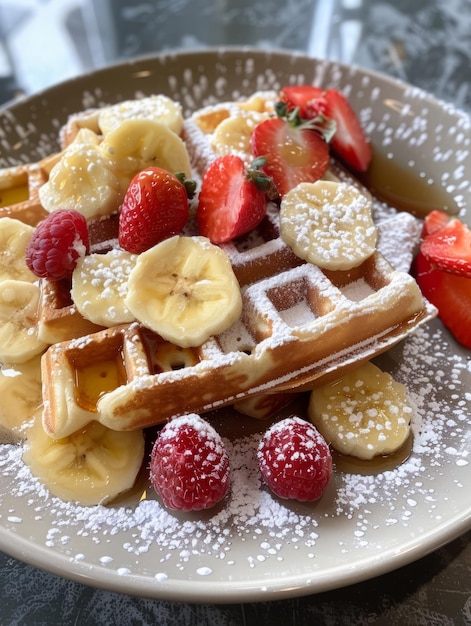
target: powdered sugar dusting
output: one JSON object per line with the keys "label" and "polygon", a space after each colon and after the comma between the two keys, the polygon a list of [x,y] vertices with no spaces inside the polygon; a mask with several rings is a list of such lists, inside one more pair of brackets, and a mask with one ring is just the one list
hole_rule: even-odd
{"label": "powdered sugar dusting", "polygon": [[[342,556],[363,547],[379,551],[391,543],[387,528],[393,527],[399,535],[420,526],[426,529],[441,521],[447,513],[443,508],[443,473],[453,475],[454,489],[464,493],[469,477],[466,470],[471,452],[465,396],[471,377],[471,368],[467,357],[447,354],[446,339],[440,329],[432,331],[422,328],[387,357],[390,367],[398,381],[408,384],[414,409],[412,424],[414,435],[413,449],[408,459],[398,466],[368,473],[347,472],[334,468],[334,477],[320,502],[315,505],[298,505],[277,499],[261,486],[256,453],[264,425],[256,433],[233,437],[221,413],[212,417],[217,427],[226,432],[224,438],[232,469],[231,493],[219,507],[204,514],[176,514],[165,509],[149,490],[121,505],[88,507],[72,505],[53,497],[31,475],[21,460],[21,446],[5,445],[0,448],[0,463],[6,488],[1,496],[2,523],[10,530],[20,528],[26,505],[36,518],[35,539],[55,552],[86,554],[87,562],[129,575],[143,571],[160,580],[185,578],[188,570],[205,566],[205,579],[227,577],[235,560],[242,573],[262,566],[272,572],[270,564],[286,557],[287,546],[296,547],[298,560],[306,563],[329,548],[340,561]],[[216,562],[218,567],[207,565]]]}
{"label": "powdered sugar dusting", "polygon": [[[463,529],[469,514],[471,435],[469,421],[471,369],[469,355],[453,344],[437,322],[432,324],[385,354],[380,363],[408,387],[415,410],[412,422],[414,436],[411,454],[401,465],[358,471],[335,468],[334,477],[320,501],[311,506],[279,501],[260,485],[255,451],[266,424],[250,425],[223,410],[212,418],[223,435],[232,466],[231,491],[224,503],[203,515],[169,513],[145,486],[113,506],[81,507],[53,498],[23,463],[21,446],[9,444],[0,446],[2,485],[0,496],[0,534],[4,546],[25,558],[36,558],[48,566],[98,582],[106,580],[117,590],[166,597],[179,594],[200,601],[223,591],[225,599],[230,599],[229,588],[243,589],[245,600],[265,589],[317,590],[350,582],[352,574],[372,575],[386,563],[419,555],[437,546],[434,533],[452,526]],[[376,145],[387,149],[389,157],[409,165],[448,190],[464,213],[471,191],[469,173],[464,165],[470,154],[470,120],[447,105],[436,106],[422,91],[388,82],[386,94],[378,77],[326,61],[314,61],[285,55],[223,51],[194,62],[191,56],[179,66],[178,55],[166,55],[149,66],[129,64],[121,75],[120,86],[110,94],[92,80],[76,99],[76,111],[161,90],[182,103],[185,113],[218,100],[230,100],[258,89],[278,89],[283,83],[313,83],[340,88],[352,97],[361,119]],[[45,94],[32,105],[17,104],[28,112],[20,121],[12,111],[3,111],[0,133],[2,167],[46,156],[57,147],[57,133],[66,115],[54,95]],[[285,311],[284,324],[302,316],[302,311]],[[375,207],[385,219],[394,211],[388,206]],[[437,117],[450,115],[445,124],[437,124]],[[399,260],[393,246],[391,262]],[[212,81],[215,66],[221,73]],[[355,293],[361,292],[363,285],[355,285]],[[137,86],[135,76],[143,77]]]}

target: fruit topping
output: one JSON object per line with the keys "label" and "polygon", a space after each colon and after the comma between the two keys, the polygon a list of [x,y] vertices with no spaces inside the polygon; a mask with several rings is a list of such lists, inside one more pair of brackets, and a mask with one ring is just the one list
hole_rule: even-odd
{"label": "fruit topping", "polygon": [[433,266],[420,251],[414,262],[413,273],[423,294],[433,305],[437,307],[439,316],[444,325],[449,329],[459,343],[471,350],[471,279],[467,277],[441,270]]}
{"label": "fruit topping", "polygon": [[156,245],[139,256],[128,280],[128,293],[125,301],[126,305],[139,321],[165,339],[181,347],[192,347],[200,345],[211,336],[222,332],[231,326],[240,316],[242,309],[242,301],[240,288],[227,255],[223,250],[204,237],[174,236]]}
{"label": "fruit topping", "polygon": [[186,511],[207,509],[212,507],[226,496],[230,485],[230,471],[228,454],[222,438],[208,422],[194,413],[173,419],[162,428],[153,446],[150,463],[150,478],[152,486],[168,508]]}
{"label": "fruit topping", "polygon": [[116,104],[105,107],[99,110],[98,119],[98,125],[102,134],[105,135],[121,125],[125,121],[129,119],[140,119],[156,121],[164,125],[178,135],[181,133],[183,122],[182,107],[179,103],[162,94],[141,98],[121,101]]}
{"label": "fruit topping", "polygon": [[191,178],[191,167],[188,152],[185,144],[181,138],[163,123],[148,119],[131,118],[123,121],[116,127],[111,129],[105,136],[100,146],[101,152],[107,156],[113,170],[121,175],[130,175],[129,179],[139,171],[148,167],[156,166],[171,172],[183,172],[187,178]]}
{"label": "fruit topping", "polygon": [[47,345],[39,339],[36,330],[37,313],[39,304],[40,290],[37,284],[19,280],[6,279],[1,281],[0,298],[0,363],[24,363],[44,351]]}
{"label": "fruit topping", "polygon": [[295,499],[303,502],[316,500],[320,498],[330,480],[332,473],[332,459],[328,445],[318,431],[313,425],[299,417],[293,415],[276,423],[269,428],[261,439],[257,452],[258,463],[263,480],[269,488],[279,497],[285,499]]}
{"label": "fruit topping", "polygon": [[372,206],[371,199],[360,192],[355,186],[342,182],[320,180],[313,183],[302,183],[287,193],[281,201],[280,216],[281,236],[299,257],[325,269],[338,270],[347,270],[359,265],[375,251],[377,236],[377,231],[372,218]]}
{"label": "fruit topping", "polygon": [[350,167],[357,171],[362,172],[366,171],[370,164],[372,157],[372,151],[371,146],[366,138],[365,133],[355,112],[346,97],[340,92],[334,89],[330,89],[325,92],[322,98],[318,100],[319,111],[326,116],[335,120],[337,124],[337,129],[331,143],[332,151]]}
{"label": "fruit topping", "polygon": [[309,418],[335,450],[343,454],[367,460],[379,455],[388,455],[401,448],[409,436],[412,411],[408,398],[406,387],[393,379],[391,375],[368,362],[345,374],[339,379],[315,389],[311,393],[308,411]]}
{"label": "fruit topping", "polygon": [[309,85],[302,86],[284,87],[281,91],[281,97],[289,108],[298,108],[301,117],[309,119],[316,118],[321,114],[328,118],[335,120],[337,128],[331,142],[332,151],[349,166],[360,173],[368,170],[372,157],[372,150],[357,115],[346,97],[336,89],[323,90],[317,87]]}
{"label": "fruit topping", "polygon": [[24,460],[31,470],[32,474],[45,483],[52,494],[66,501],[77,501],[86,506],[107,503],[133,486],[144,459],[144,439],[143,432],[139,430],[121,432],[110,429],[97,422],[93,422],[68,436],[57,439],[51,438],[44,429],[39,415],[27,430],[27,437],[24,450]]}
{"label": "fruit topping", "polygon": [[438,269],[466,277],[471,278],[471,231],[463,222],[456,218],[452,218],[444,225],[426,236],[423,241],[420,248],[421,252],[426,259]]}
{"label": "fruit topping", "polygon": [[217,158],[210,164],[203,177],[196,216],[200,234],[210,239],[210,241],[217,244],[227,242],[253,229],[261,222],[266,212],[266,193],[270,191],[273,184],[271,180],[257,168],[258,164],[255,160],[253,167],[246,169],[243,161],[239,156],[227,155]]}
{"label": "fruit topping", "polygon": [[121,188],[120,173],[114,170],[113,164],[106,154],[101,151],[97,135],[88,129],[82,129],[74,141],[62,154],[56,164],[52,167],[48,181],[39,188],[39,196],[42,206],[50,213],[59,210],[75,210],[82,214],[89,219],[111,214],[118,209],[122,196]]}
{"label": "fruit topping", "polygon": [[428,236],[442,228],[448,223],[450,219],[450,215],[443,211],[437,210],[431,210],[425,217],[423,222],[422,235],[422,239]]}
{"label": "fruit topping", "polygon": [[322,88],[311,85],[296,85],[292,86],[286,86],[281,89],[280,94],[280,100],[286,104],[289,110],[297,109],[301,118],[308,119],[316,117],[318,110],[316,104],[317,99],[323,95],[324,91]]}
{"label": "fruit topping", "polygon": [[277,106],[278,116],[265,120],[256,126],[251,136],[251,146],[254,157],[264,157],[265,163],[261,168],[273,181],[281,197],[301,182],[313,182],[321,178],[328,169],[330,157],[328,144],[333,128],[325,118],[303,122],[296,113],[292,114],[288,113],[283,103],[277,103],[283,106]]}
{"label": "fruit topping", "polygon": [[155,167],[150,167],[139,172],[132,180],[126,193],[121,206],[119,216],[119,244],[125,250],[134,254],[138,254],[150,248],[161,241],[180,233],[188,220],[189,214],[187,189],[177,176],[161,168]]}
{"label": "fruit topping", "polygon": [[424,220],[420,250],[415,259],[412,271],[423,294],[438,310],[439,317],[457,340],[467,348],[471,347],[471,232],[468,227],[457,218],[451,217],[443,211],[435,210],[427,214]]}
{"label": "fruit topping", "polygon": [[127,308],[124,301],[127,291],[127,279],[136,262],[137,256],[120,249],[114,249],[104,254],[98,253],[90,254],[78,260],[77,265],[72,274],[71,296],[75,306],[84,318],[100,326],[110,327],[119,324],[132,322],[135,318]]}
{"label": "fruit topping", "polygon": [[25,257],[25,252],[35,228],[24,223],[17,219],[3,216],[0,220],[0,281],[7,279],[12,279],[30,282],[36,281],[36,277],[31,271],[26,264]]}
{"label": "fruit topping", "polygon": [[66,278],[70,278],[79,258],[85,256],[89,250],[89,238],[86,218],[80,213],[74,210],[56,210],[49,214],[43,221],[39,223],[26,248],[26,263],[30,270],[38,277],[56,281]]}

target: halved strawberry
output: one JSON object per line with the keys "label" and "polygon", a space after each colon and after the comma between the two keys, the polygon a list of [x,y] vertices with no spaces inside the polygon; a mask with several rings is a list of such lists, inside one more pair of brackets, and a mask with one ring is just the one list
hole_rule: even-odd
{"label": "halved strawberry", "polygon": [[317,100],[324,92],[322,88],[311,85],[297,85],[295,86],[286,86],[282,88],[279,95],[282,102],[286,103],[289,109],[298,108],[299,114],[301,118],[309,119],[315,116],[315,112],[313,116],[312,102]]}
{"label": "halved strawberry", "polygon": [[200,234],[209,238],[211,242],[217,244],[229,241],[255,228],[266,214],[266,197],[264,192],[258,188],[250,174],[246,170],[244,163],[240,157],[233,155],[225,155],[215,159],[206,170],[202,182],[196,216]]}
{"label": "halved strawberry", "polygon": [[356,113],[345,96],[336,89],[329,89],[323,93],[316,103],[312,102],[308,105],[312,108],[311,116],[321,113],[337,122],[337,129],[331,143],[332,151],[348,166],[359,172],[367,171],[372,158],[372,149],[358,118]]}
{"label": "halved strawberry", "polygon": [[446,213],[442,211],[438,210],[432,210],[425,216],[422,231],[422,238],[425,238],[442,228],[449,222],[450,216]]}
{"label": "halved strawberry", "polygon": [[329,165],[329,149],[328,145],[316,130],[306,128],[302,124],[298,126],[290,124],[288,120],[277,117],[265,120],[256,126],[252,134],[251,141],[252,152],[255,157],[265,157],[266,163],[261,168],[268,176],[272,178],[281,197],[301,182],[314,182],[323,176]]}
{"label": "halved strawberry", "polygon": [[420,251],[415,260],[413,271],[418,284],[423,294],[430,302],[436,306],[439,312],[439,316],[443,323],[460,343],[467,348],[471,350],[471,279],[440,270],[433,266]]}
{"label": "halved strawberry", "polygon": [[471,278],[471,231],[463,222],[456,218],[452,218],[445,225],[426,237],[421,244],[421,251],[428,261],[434,265],[439,269],[461,276]]}
{"label": "halved strawberry", "polygon": [[125,250],[134,254],[138,254],[148,249],[163,240],[179,233],[185,225],[189,217],[188,198],[188,192],[186,186],[173,174],[161,168],[155,167],[149,167],[136,175],[131,182],[126,193],[120,208],[118,237],[120,246]]}

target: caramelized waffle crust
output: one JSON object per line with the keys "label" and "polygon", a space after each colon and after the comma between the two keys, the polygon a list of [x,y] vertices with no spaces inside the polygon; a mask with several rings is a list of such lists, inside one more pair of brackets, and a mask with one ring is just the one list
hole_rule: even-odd
{"label": "caramelized waffle crust", "polygon": [[132,430],[151,426],[187,412],[204,412],[256,394],[299,389],[325,381],[326,377],[371,358],[405,337],[419,325],[432,317],[436,312],[425,304],[415,281],[408,274],[395,271],[379,253],[375,253],[357,269],[346,272],[326,272],[306,263],[246,286],[243,290],[243,312],[239,321],[225,333],[211,339],[198,348],[180,349],[166,342],[137,323],[103,330],[85,337],[53,345],[45,353],[42,364],[44,391],[44,426],[52,437],[64,437],[93,419],[115,430]]}

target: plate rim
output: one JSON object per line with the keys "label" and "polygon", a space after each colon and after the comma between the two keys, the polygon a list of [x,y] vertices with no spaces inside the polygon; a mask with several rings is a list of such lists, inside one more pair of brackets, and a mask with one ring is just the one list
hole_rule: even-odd
{"label": "plate rim", "polygon": [[[371,557],[355,564],[353,568],[339,576],[337,584],[333,585],[331,580],[315,584],[305,582],[311,578],[316,579],[318,573],[300,575],[296,574],[268,586],[267,590],[261,590],[257,581],[238,584],[230,589],[225,582],[199,580],[185,581],[171,578],[171,585],[155,582],[150,577],[132,574],[121,576],[114,570],[92,564],[73,562],[63,554],[55,552],[46,546],[37,544],[0,525],[0,548],[7,554],[37,568],[76,582],[105,590],[162,600],[174,600],[199,603],[208,602],[220,604],[235,602],[264,601],[320,593],[375,578],[418,560],[454,540],[471,528],[471,506],[454,515],[453,521],[442,524],[437,531],[427,533],[425,545],[423,536],[413,537],[404,544],[404,550],[381,562],[377,558],[372,573],[369,569]],[[354,71],[397,86],[403,91],[410,90],[434,106],[445,107],[448,113],[471,122],[468,114],[455,106],[401,80],[371,69],[322,58],[313,57],[301,52],[278,49],[263,50],[249,46],[219,46],[214,48],[179,50],[172,50],[156,54],[152,53],[113,63],[68,79],[37,92],[0,106],[0,114],[14,115],[20,109],[33,105],[38,99],[54,97],[55,93],[71,84],[78,85],[87,81],[91,77],[149,62],[156,62],[177,57],[214,56],[223,59],[225,54],[298,59],[315,64],[339,66],[346,71]],[[99,580],[92,573],[101,569],[107,575]],[[32,544],[38,554],[31,553],[27,550]],[[213,586],[213,591],[208,592],[207,586]]]}

